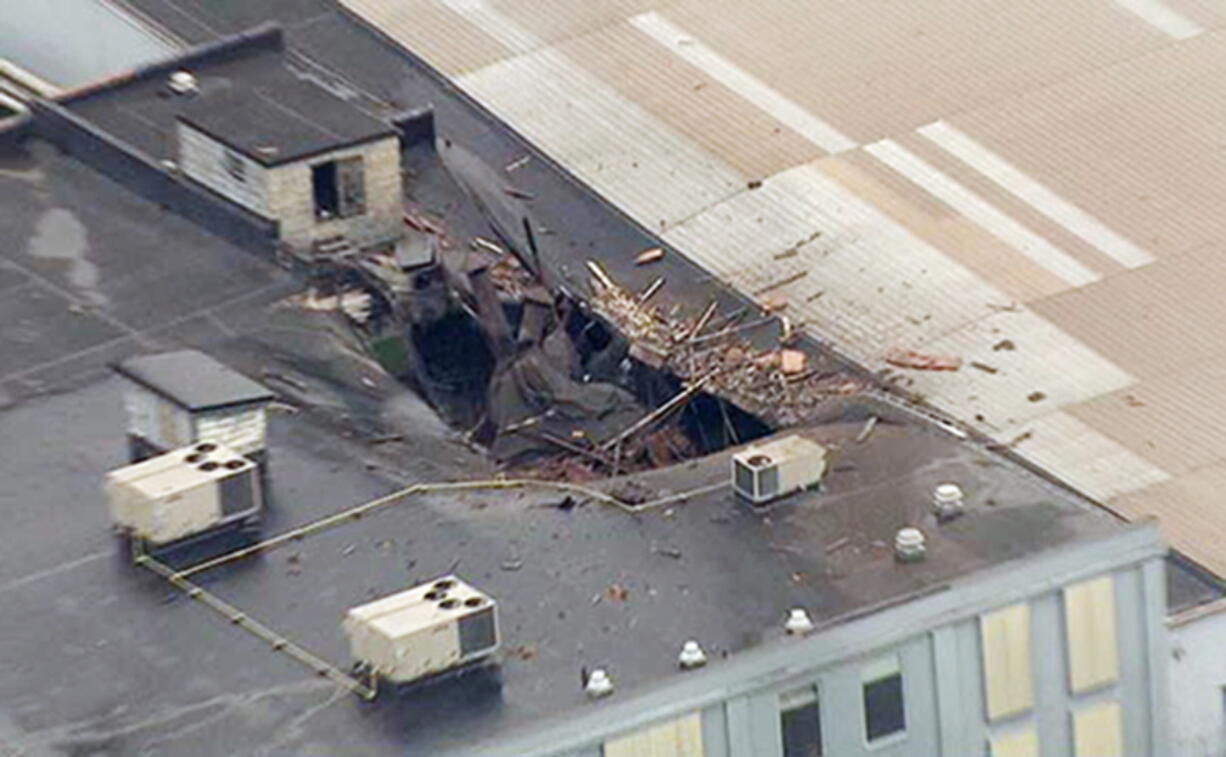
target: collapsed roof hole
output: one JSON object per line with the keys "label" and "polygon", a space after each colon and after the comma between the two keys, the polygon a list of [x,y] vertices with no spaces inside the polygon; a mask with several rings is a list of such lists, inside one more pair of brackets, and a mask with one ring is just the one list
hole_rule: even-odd
{"label": "collapsed roof hole", "polygon": [[487,388],[494,369],[494,360],[489,348],[473,319],[462,311],[444,317],[427,326],[414,326],[410,332],[412,343],[418,354],[422,368],[415,377],[424,385],[425,394],[448,421],[461,426],[472,426],[484,412]]}
{"label": "collapsed roof hole", "polygon": [[680,414],[679,425],[682,430],[697,446],[699,454],[710,454],[732,446],[743,444],[770,435],[774,430],[759,418],[726,401],[707,393],[698,393]]}

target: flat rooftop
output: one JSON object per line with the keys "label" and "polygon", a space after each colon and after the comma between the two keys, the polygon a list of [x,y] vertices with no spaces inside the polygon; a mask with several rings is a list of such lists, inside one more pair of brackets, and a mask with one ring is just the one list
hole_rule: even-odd
{"label": "flat rooftop", "polygon": [[270,166],[301,160],[323,152],[339,149],[396,134],[395,129],[314,83],[288,77],[274,87],[255,87],[238,80],[221,89],[208,67],[203,69],[202,94],[187,97],[178,115],[180,120],[258,162]]}
{"label": "flat rooftop", "polygon": [[[880,424],[866,443],[853,443],[862,423],[834,423],[809,433],[842,452],[822,491],[792,497],[766,512],[756,512],[724,490],[636,514],[549,490],[415,497],[351,523],[194,578],[205,588],[343,669],[350,662],[339,622],[346,609],[452,571],[498,600],[504,644],[497,677],[472,675],[364,704],[293,664],[144,571],[128,566],[111,542],[99,485],[103,472],[122,463],[120,389],[112,379],[7,411],[0,443],[19,452],[0,463],[16,524],[0,537],[9,580],[0,589],[6,617],[19,618],[0,641],[0,701],[5,701],[7,739],[19,747],[100,748],[110,738],[121,753],[172,744],[176,754],[215,754],[220,745],[233,754],[279,745],[331,753],[360,747],[372,753],[444,754],[586,704],[577,671],[600,664],[610,670],[623,697],[670,676],[681,641],[698,638],[714,660],[773,642],[787,609],[802,605],[818,622],[971,577],[977,571],[1122,529],[1118,521],[1020,469],[992,458],[941,431]],[[468,478],[484,463],[465,449],[423,432],[413,442],[442,448],[416,464],[382,462],[372,471],[369,446],[340,436],[305,413],[274,416],[270,433],[270,535],[398,489],[403,481]],[[602,485],[652,499],[727,480],[726,453],[684,467]],[[934,485],[956,479],[969,492],[966,516],[938,528],[927,513]],[[898,566],[888,547],[898,526],[923,526],[931,556],[923,564]],[[181,566],[204,557],[194,554],[165,558]],[[193,730],[202,717],[214,727]]]}
{"label": "flat rooftop", "polygon": [[[1122,524],[1056,486],[935,427],[880,424],[864,444],[853,444],[873,406],[847,405],[843,416],[808,433],[841,451],[824,488],[758,513],[725,490],[637,514],[549,490],[417,497],[274,552],[199,575],[201,585],[332,662],[348,663],[339,622],[345,609],[452,571],[499,600],[504,643],[498,677],[469,676],[367,705],[314,676],[127,562],[113,541],[100,488],[102,475],[126,462],[121,380],[109,373],[109,362],[168,349],[194,348],[275,388],[281,400],[269,421],[270,507],[266,533],[276,534],[418,482],[494,477],[484,456],[470,449],[409,391],[375,370],[333,315],[298,309],[287,298],[299,285],[274,266],[222,242],[34,140],[22,151],[0,155],[0,205],[15,222],[6,226],[0,273],[7,302],[5,364],[0,506],[10,519],[0,538],[0,606],[9,622],[0,641],[0,733],[19,749],[104,750],[126,755],[164,747],[182,755],[272,751],[443,754],[586,704],[578,683],[580,666],[607,665],[624,696],[669,678],[680,642],[696,637],[715,658],[772,643],[787,608],[804,605],[818,622],[958,580],[977,571],[1120,529]],[[680,467],[602,485],[652,499],[727,480],[726,453]],[[925,519],[933,485],[952,478],[970,495],[967,515],[939,529]],[[932,557],[922,565],[897,566],[886,547],[900,525],[925,527]],[[400,442],[374,444],[390,431],[414,430]],[[182,565],[205,556],[195,553],[166,558]]]}
{"label": "flat rooftop", "polygon": [[122,376],[170,400],[191,411],[207,410],[271,400],[276,396],[266,387],[197,350],[179,350],[130,358],[115,364],[115,370]]}
{"label": "flat rooftop", "polygon": [[[538,492],[421,497],[255,559],[203,574],[201,584],[331,661],[345,663],[339,623],[343,609],[451,571],[496,596],[504,610],[501,680],[471,677],[368,705],[316,678],[125,561],[112,541],[99,486],[102,473],[126,462],[120,382],[106,368],[114,360],[171,349],[194,347],[275,388],[283,402],[270,420],[271,482],[268,533],[280,532],[416,482],[492,476],[489,466],[410,392],[378,373],[331,315],[298,310],[285,298],[300,286],[285,273],[148,202],[42,143],[0,154],[0,271],[0,355],[0,481],[0,508],[9,518],[0,536],[0,606],[7,623],[0,640],[0,739],[24,751],[148,753],[440,754],[585,704],[579,688],[579,666],[605,663],[625,695],[667,679],[681,641],[693,635],[715,656],[769,644],[787,606],[804,605],[819,620],[958,580],[960,576],[1124,527],[1065,490],[935,428],[880,424],[865,444],[848,444],[872,409],[853,406],[810,433],[845,448],[824,489],[760,514],[721,492],[637,514]],[[295,39],[316,42],[388,101],[433,102],[455,141],[497,168],[523,156],[527,148],[509,131],[326,5],[286,0],[257,9],[294,24]],[[652,239],[586,189],[538,158],[515,179],[532,191],[554,255],[608,245],[619,255],[652,245]],[[939,528],[925,524],[933,557],[922,565],[896,566],[885,549],[897,526],[922,520],[933,484],[951,478],[965,485],[971,506],[964,518]],[[724,455],[636,479],[647,495],[675,492],[728,475]],[[139,0],[197,40],[245,20],[246,4],[215,6],[206,26],[159,0]],[[418,166],[420,196],[439,209],[462,216],[435,160]],[[699,271],[686,285],[700,302],[721,294]],[[404,427],[414,431],[397,443],[374,443]],[[133,112],[108,114],[121,128]],[[678,261],[678,275],[699,269]]]}
{"label": "flat rooftop", "polygon": [[67,94],[60,102],[69,110],[104,131],[157,160],[177,158],[177,122],[181,120],[263,165],[274,166],[396,133],[394,127],[355,104],[356,94],[289,65],[277,32],[264,31],[251,34],[253,42],[214,53],[183,65],[196,78],[198,92],[190,95],[176,95],[168,89],[168,76],[177,68],[149,67]]}
{"label": "flat rooftop", "polygon": [[1226,479],[1226,399],[1214,389],[1226,362],[1221,291],[1226,239],[1226,158],[1215,139],[1226,124],[1226,99],[1217,83],[1226,77],[1226,8],[1209,0],[1033,0],[952,0],[894,3],[787,0],[554,4],[523,0],[486,4],[449,3],[407,12],[399,0],[340,0],[345,8],[423,59],[627,214],[746,295],[768,288],[809,331],[871,369],[892,370],[886,357],[900,349],[960,357],[966,367],[955,373],[906,372],[904,380],[937,407],[1017,451],[1071,485],[1129,517],[1158,516],[1169,543],[1217,574],[1226,576],[1226,512],[1216,497]]}

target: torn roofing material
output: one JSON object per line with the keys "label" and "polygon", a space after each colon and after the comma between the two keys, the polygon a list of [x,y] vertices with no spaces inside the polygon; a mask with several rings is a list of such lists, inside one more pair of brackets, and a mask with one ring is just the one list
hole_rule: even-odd
{"label": "torn roofing material", "polygon": [[116,371],[127,378],[191,411],[200,411],[270,401],[277,396],[267,388],[197,350],[177,351],[131,358],[114,365]]}
{"label": "torn roofing material", "polygon": [[[834,16],[788,0],[566,5],[512,0],[495,4],[456,3],[454,13],[407,15],[396,0],[340,0],[354,15],[430,63],[556,162],[685,255],[745,293],[781,282],[773,294],[814,333],[871,369],[886,369],[891,348],[960,358],[976,371],[907,371],[908,388],[1003,444],[1018,438],[1017,453],[1130,518],[1156,513],[1173,544],[1219,575],[1226,575],[1226,513],[1214,497],[1226,480],[1226,402],[1211,388],[1222,369],[1221,247],[1222,151],[1205,147],[1198,124],[1221,123],[1226,105],[1215,83],[1226,73],[1224,6],[1201,2],[1094,2],[959,0],[935,3],[827,4]],[[1003,339],[1018,345],[1007,355],[993,350]],[[1009,45],[981,45],[998,36]]]}
{"label": "torn roofing material", "polygon": [[353,105],[313,83],[288,77],[274,87],[261,87],[235,83],[212,92],[204,92],[180,110],[179,119],[263,165],[272,166],[300,160],[324,152],[352,146],[395,134],[396,130],[389,124],[372,117]]}

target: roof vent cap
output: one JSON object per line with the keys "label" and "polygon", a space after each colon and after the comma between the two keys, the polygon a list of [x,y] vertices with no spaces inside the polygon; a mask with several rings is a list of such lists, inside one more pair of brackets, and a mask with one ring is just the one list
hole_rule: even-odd
{"label": "roof vent cap", "polygon": [[785,630],[790,634],[797,635],[806,633],[812,630],[814,626],[806,611],[802,608],[792,608],[785,623]]}
{"label": "roof vent cap", "polygon": [[613,682],[608,674],[604,669],[596,668],[590,672],[584,688],[585,693],[591,698],[595,699],[610,695],[614,690]]}
{"label": "roof vent cap", "polygon": [[895,538],[895,556],[897,561],[906,563],[922,561],[926,555],[925,538],[921,530],[911,527],[899,529]]}
{"label": "roof vent cap", "polygon": [[946,482],[936,486],[933,495],[933,511],[940,523],[951,520],[961,515],[964,509],[964,494],[960,486],[956,483]]}
{"label": "roof vent cap", "polygon": [[707,663],[707,656],[696,640],[686,640],[679,655],[679,665],[683,670],[687,670],[701,667]]}
{"label": "roof vent cap", "polygon": [[195,94],[198,90],[198,83],[196,77],[186,70],[177,70],[171,74],[168,80],[168,87],[175,93],[181,95]]}

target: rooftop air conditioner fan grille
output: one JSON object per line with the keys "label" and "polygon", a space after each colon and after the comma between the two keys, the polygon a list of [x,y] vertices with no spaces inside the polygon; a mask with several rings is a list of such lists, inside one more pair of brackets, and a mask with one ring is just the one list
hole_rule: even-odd
{"label": "rooftop air conditioner fan grille", "polygon": [[779,471],[777,467],[771,467],[758,470],[756,473],[758,486],[757,485],[756,499],[763,500],[773,497],[779,492]]}

